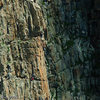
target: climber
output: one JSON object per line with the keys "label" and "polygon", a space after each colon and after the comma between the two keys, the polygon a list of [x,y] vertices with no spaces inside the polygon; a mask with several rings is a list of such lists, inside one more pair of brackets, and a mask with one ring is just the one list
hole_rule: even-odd
{"label": "climber", "polygon": [[8,64],[7,66],[8,72],[11,72],[11,68]]}
{"label": "climber", "polygon": [[31,81],[35,80],[34,79],[33,75],[31,78]]}
{"label": "climber", "polygon": [[33,64],[31,61],[32,67],[32,74],[31,81],[33,81],[35,77],[34,75]]}
{"label": "climber", "polygon": [[11,66],[7,65],[8,70],[11,68],[9,67]]}
{"label": "climber", "polygon": [[43,50],[46,51],[47,43],[46,39],[45,41],[43,41],[42,47],[43,45]]}
{"label": "climber", "polygon": [[45,28],[43,29],[44,33],[44,37],[46,41],[48,39],[48,35],[47,28]]}
{"label": "climber", "polygon": [[42,31],[40,34],[41,39],[44,40],[44,35]]}
{"label": "climber", "polygon": [[3,6],[3,4],[1,0],[0,3],[0,10]]}

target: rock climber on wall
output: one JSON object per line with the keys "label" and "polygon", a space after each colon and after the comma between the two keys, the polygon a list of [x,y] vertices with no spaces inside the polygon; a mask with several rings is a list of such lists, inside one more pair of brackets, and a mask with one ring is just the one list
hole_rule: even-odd
{"label": "rock climber on wall", "polygon": [[0,10],[3,6],[3,4],[1,0],[0,3]]}

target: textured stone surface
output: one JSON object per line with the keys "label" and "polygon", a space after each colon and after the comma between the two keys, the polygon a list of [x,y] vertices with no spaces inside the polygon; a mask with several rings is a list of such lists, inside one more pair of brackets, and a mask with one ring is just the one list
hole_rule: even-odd
{"label": "textured stone surface", "polygon": [[[22,99],[22,100],[26,99],[27,100],[35,100],[40,98],[43,99],[47,98],[48,99],[50,95],[49,90],[45,61],[44,53],[43,48],[45,43],[43,36],[41,40],[41,34],[43,35],[43,29],[47,27],[46,26],[43,17],[42,12],[39,5],[33,2],[26,0],[27,1],[20,0],[16,0],[12,1],[10,0],[4,1],[5,0],[1,1],[3,3],[3,7],[0,10],[0,51],[1,49],[0,56],[0,72],[1,70],[0,74],[2,86],[0,86],[0,93],[2,97],[2,95],[5,97],[9,98],[12,96],[14,96],[20,100]],[[35,80],[31,81],[31,77],[34,76],[34,79]]]}
{"label": "textured stone surface", "polygon": [[100,21],[97,22],[99,15],[100,10],[98,5],[99,0],[95,0],[94,7],[91,0],[79,0],[81,1],[73,0],[1,0],[0,3],[0,100],[7,99],[7,100],[11,99],[26,100],[100,100],[99,93],[100,83],[99,72],[100,70],[99,65],[99,52],[100,48],[99,43],[100,43],[99,38],[99,31],[95,30],[97,24],[97,29],[99,29]]}

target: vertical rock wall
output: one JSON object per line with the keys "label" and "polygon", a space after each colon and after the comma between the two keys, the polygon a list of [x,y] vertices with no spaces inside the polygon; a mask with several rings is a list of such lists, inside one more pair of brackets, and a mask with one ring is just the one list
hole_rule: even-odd
{"label": "vertical rock wall", "polygon": [[[48,0],[44,2],[39,3],[42,9],[43,9],[44,15],[45,20],[46,18],[47,25],[48,35],[46,38],[48,43],[47,44],[46,53],[45,51],[48,75],[49,85],[51,93],[51,99],[56,100],[99,100],[98,91],[97,87],[99,88],[99,78],[97,78],[91,75],[94,73],[94,69],[96,70],[94,63],[96,64],[97,60],[99,64],[98,58],[99,60],[99,57],[94,57],[95,52],[98,50],[98,53],[95,54],[97,55],[99,54],[99,50],[100,49],[96,49],[93,45],[93,41],[94,41],[95,45],[98,45],[99,47],[98,42],[96,43],[96,39],[99,40],[99,30],[98,32],[97,30],[98,35],[95,35],[96,31],[92,31],[96,29],[97,29],[94,23],[88,23],[94,20],[92,19],[91,18],[91,12],[93,16],[97,16],[93,13],[95,13],[95,8],[98,9],[98,18],[99,16],[99,7],[97,7],[97,3],[99,6],[99,1],[83,0],[77,1],[79,0]],[[93,37],[96,38],[92,41]],[[94,89],[91,89],[93,85]],[[93,92],[97,90],[97,93]],[[96,17],[95,20],[97,20]]]}
{"label": "vertical rock wall", "polygon": [[[97,70],[97,67],[99,71],[99,48],[99,39],[98,35],[99,31],[94,30],[94,19],[97,20],[99,17],[99,6],[98,0],[95,0],[95,4],[92,0],[1,0],[0,3],[0,100],[7,99],[12,99],[10,98],[21,100],[99,100],[99,78],[97,77],[99,73]],[[94,18],[95,15],[95,9],[98,13],[98,17]],[[99,28],[99,23],[96,20],[97,25]]]}
{"label": "vertical rock wall", "polygon": [[3,99],[7,98],[9,99],[14,98],[20,100],[35,100],[46,99],[48,100],[50,95],[49,90],[45,61],[44,52],[43,50],[45,42],[44,37],[44,33],[43,29],[47,28],[46,27],[40,6],[32,1],[28,0],[24,1],[24,0],[4,0],[0,1],[0,80],[0,100]]}

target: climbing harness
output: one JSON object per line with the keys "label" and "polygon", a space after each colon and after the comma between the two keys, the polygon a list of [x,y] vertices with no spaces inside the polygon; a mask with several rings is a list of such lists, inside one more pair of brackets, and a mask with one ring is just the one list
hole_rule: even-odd
{"label": "climbing harness", "polygon": [[34,77],[31,77],[31,81],[35,80],[34,79]]}

